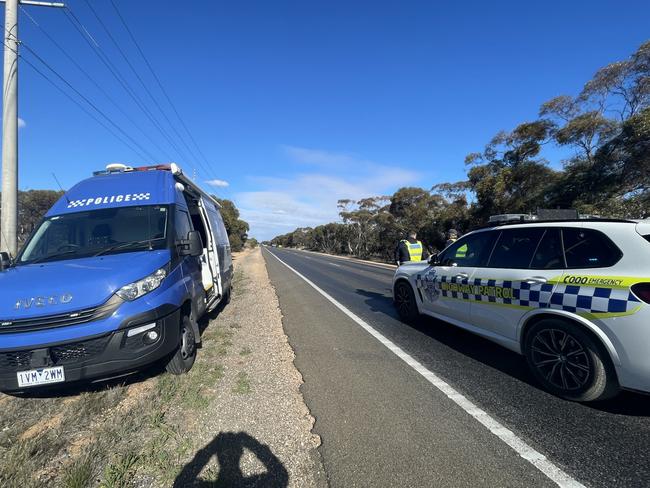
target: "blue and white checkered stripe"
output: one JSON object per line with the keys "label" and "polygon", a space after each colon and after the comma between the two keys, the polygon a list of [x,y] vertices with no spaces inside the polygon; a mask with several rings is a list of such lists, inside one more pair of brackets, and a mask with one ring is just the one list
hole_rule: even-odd
{"label": "blue and white checkered stripe", "polygon": [[[442,297],[491,303],[520,306],[534,308],[547,308],[563,310],[575,313],[586,312],[597,314],[602,313],[632,313],[642,303],[627,289],[622,289],[576,285],[546,283],[539,285],[532,285],[522,281],[497,280],[476,278],[472,280],[434,276],[433,280],[426,276],[418,275],[416,279],[416,285],[422,290],[434,286]],[[479,286],[499,288],[511,290],[511,297],[500,297],[495,294],[483,294],[467,293]],[[463,285],[470,285],[469,289],[459,290],[443,289],[443,283]]]}
{"label": "blue and white checkered stripe", "polygon": [[597,287],[576,285],[558,284],[551,298],[549,308],[559,309],[571,312],[578,312],[585,311],[596,314],[601,313],[632,313],[642,302],[627,289]]}

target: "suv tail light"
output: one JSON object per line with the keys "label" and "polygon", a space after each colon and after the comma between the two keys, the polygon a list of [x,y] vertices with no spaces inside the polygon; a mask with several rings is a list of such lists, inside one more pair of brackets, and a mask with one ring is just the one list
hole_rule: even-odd
{"label": "suv tail light", "polygon": [[650,303],[650,283],[637,283],[631,287],[632,292],[640,299],[646,303]]}

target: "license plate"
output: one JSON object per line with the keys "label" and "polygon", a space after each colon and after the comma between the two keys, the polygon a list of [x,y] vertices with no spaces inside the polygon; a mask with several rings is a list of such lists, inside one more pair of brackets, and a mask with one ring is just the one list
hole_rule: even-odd
{"label": "license plate", "polygon": [[55,367],[37,369],[28,371],[18,372],[17,375],[18,383],[19,387],[25,387],[56,383],[65,381],[65,375],[63,366]]}

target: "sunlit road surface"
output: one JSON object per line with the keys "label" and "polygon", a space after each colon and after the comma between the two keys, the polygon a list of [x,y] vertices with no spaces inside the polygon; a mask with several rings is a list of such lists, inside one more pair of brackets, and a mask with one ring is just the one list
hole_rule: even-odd
{"label": "sunlit road surface", "polygon": [[[585,405],[564,401],[541,390],[528,373],[523,357],[443,322],[424,317],[415,327],[401,323],[393,307],[390,287],[393,268],[296,250],[265,248],[264,253],[272,282],[280,299],[286,332],[296,352],[296,364],[306,380],[302,391],[316,421],[315,430],[323,439],[321,454],[332,486],[581,486],[650,486],[650,397],[627,393],[605,403]],[[437,385],[422,372],[427,372],[444,386]],[[499,428],[489,430],[492,420]]]}

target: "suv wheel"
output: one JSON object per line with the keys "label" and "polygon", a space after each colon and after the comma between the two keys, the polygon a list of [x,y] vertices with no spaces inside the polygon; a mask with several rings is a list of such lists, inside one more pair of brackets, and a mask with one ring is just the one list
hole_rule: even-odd
{"label": "suv wheel", "polygon": [[410,284],[405,281],[400,281],[395,285],[394,302],[398,313],[403,322],[412,323],[418,319],[420,314],[419,314],[413,290]]}
{"label": "suv wheel", "polygon": [[602,400],[609,398],[617,394],[619,388],[614,369],[609,357],[600,344],[578,326],[562,320],[552,319],[545,319],[533,325],[526,335],[524,350],[528,365],[536,379],[550,392],[565,399],[583,402]]}
{"label": "suv wheel", "polygon": [[179,344],[178,348],[165,368],[169,373],[177,375],[183,374],[189,372],[195,362],[197,350],[195,339],[195,335],[188,315],[183,315],[181,319],[179,340]]}

